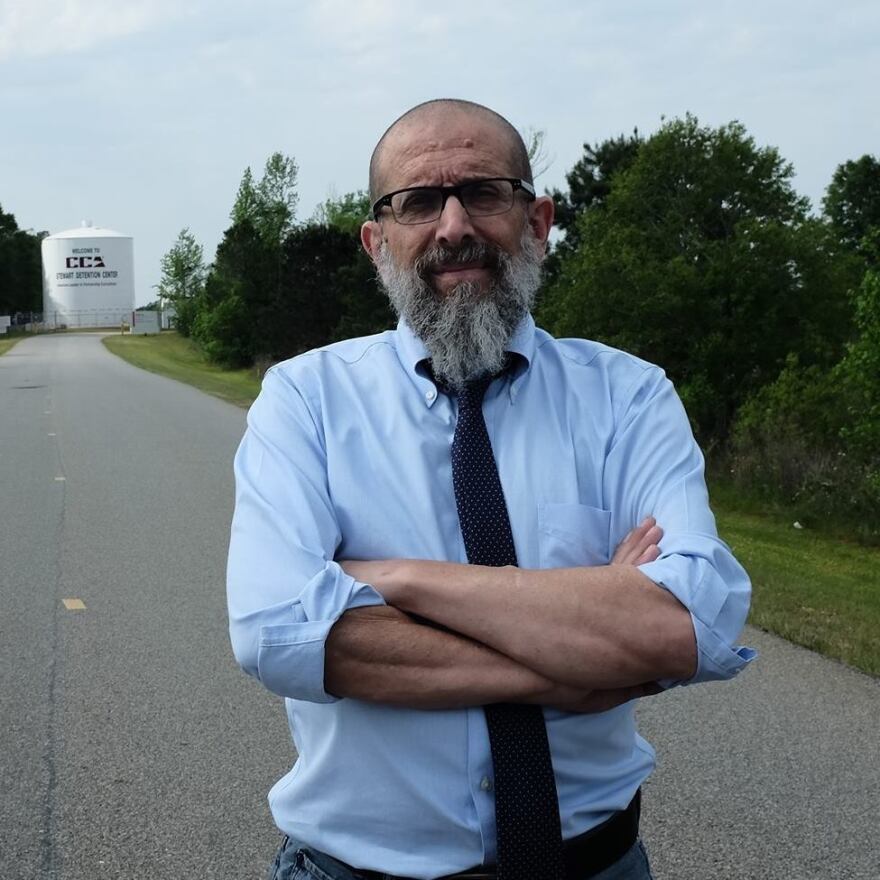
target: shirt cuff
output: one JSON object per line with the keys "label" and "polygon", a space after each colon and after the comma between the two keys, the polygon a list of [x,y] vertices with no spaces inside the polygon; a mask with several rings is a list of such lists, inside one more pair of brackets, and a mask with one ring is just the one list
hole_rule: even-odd
{"label": "shirt cuff", "polygon": [[736,677],[758,654],[750,647],[736,645],[735,641],[743,628],[749,607],[750,583],[744,569],[727,553],[720,553],[716,547],[715,551],[712,563],[706,557],[689,557],[675,553],[639,567],[643,574],[674,595],[690,613],[697,646],[697,670],[692,678],[678,680],[664,679],[657,682],[665,688],[714,680],[725,680]]}
{"label": "shirt cuff", "polygon": [[344,573],[336,563],[329,563],[327,567],[308,583],[299,598],[290,603],[289,612],[293,619],[291,623],[265,625],[260,628],[258,655],[258,677],[267,689],[285,697],[319,703],[334,702],[339,699],[326,691],[324,684],[326,638],[334,624],[345,611],[355,608],[385,604],[383,597],[371,586],[359,582]]}
{"label": "shirt cuff", "polygon": [[664,689],[715,680],[727,680],[735,677],[758,656],[756,649],[745,646],[730,647],[700,620],[691,614],[692,623],[694,627],[698,649],[698,666],[695,675],[690,679],[662,679],[657,682]]}

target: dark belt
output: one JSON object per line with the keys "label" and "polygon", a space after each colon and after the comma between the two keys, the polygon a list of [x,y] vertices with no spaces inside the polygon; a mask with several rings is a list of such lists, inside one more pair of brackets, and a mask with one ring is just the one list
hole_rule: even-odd
{"label": "dark belt", "polygon": [[[626,809],[614,814],[603,823],[576,837],[564,842],[565,880],[587,880],[614,864],[634,845],[638,836],[641,794],[639,789]],[[437,880],[493,880],[497,875],[495,865],[478,866],[456,874],[443,876]],[[352,873],[360,880],[405,880],[409,879],[374,871],[351,868]]]}

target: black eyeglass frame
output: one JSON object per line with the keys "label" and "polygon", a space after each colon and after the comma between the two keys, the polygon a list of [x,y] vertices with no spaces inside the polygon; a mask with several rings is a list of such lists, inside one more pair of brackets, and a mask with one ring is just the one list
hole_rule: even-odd
{"label": "black eyeglass frame", "polygon": [[373,218],[377,223],[380,219],[379,213],[383,207],[388,207],[396,222],[400,222],[394,213],[391,202],[394,197],[402,193],[427,190],[439,192],[442,198],[439,215],[429,220],[419,221],[415,223],[404,223],[400,225],[422,225],[426,223],[435,222],[441,215],[449,196],[454,195],[462,205],[467,210],[461,197],[461,190],[470,186],[486,183],[502,181],[509,183],[513,189],[511,203],[509,207],[501,211],[490,214],[481,214],[475,216],[497,216],[507,212],[512,209],[517,191],[522,191],[529,197],[529,201],[533,201],[537,198],[534,186],[529,182],[519,178],[493,177],[471,180],[452,186],[420,186],[404,188],[387,194],[378,199],[373,205],[371,210]]}

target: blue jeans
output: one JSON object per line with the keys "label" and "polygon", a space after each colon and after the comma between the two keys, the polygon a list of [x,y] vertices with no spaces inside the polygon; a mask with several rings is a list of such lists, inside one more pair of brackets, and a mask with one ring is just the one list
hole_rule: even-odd
{"label": "blue jeans", "polygon": [[[286,837],[280,847],[269,875],[269,880],[358,880],[357,876],[343,864],[292,839]],[[592,880],[653,880],[646,852],[639,839],[624,855],[620,860],[595,876]]]}

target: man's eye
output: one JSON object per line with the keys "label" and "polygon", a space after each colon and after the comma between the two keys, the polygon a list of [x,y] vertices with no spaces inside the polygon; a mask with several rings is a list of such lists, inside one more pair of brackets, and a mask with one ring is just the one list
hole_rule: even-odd
{"label": "man's eye", "polygon": [[431,191],[428,190],[424,191],[414,191],[401,194],[394,212],[399,214],[412,215],[419,215],[429,213],[435,210],[437,201],[436,194]]}
{"label": "man's eye", "polygon": [[465,196],[468,203],[475,208],[484,207],[493,207],[506,201],[507,196],[500,182],[493,182],[480,182],[468,187]]}

